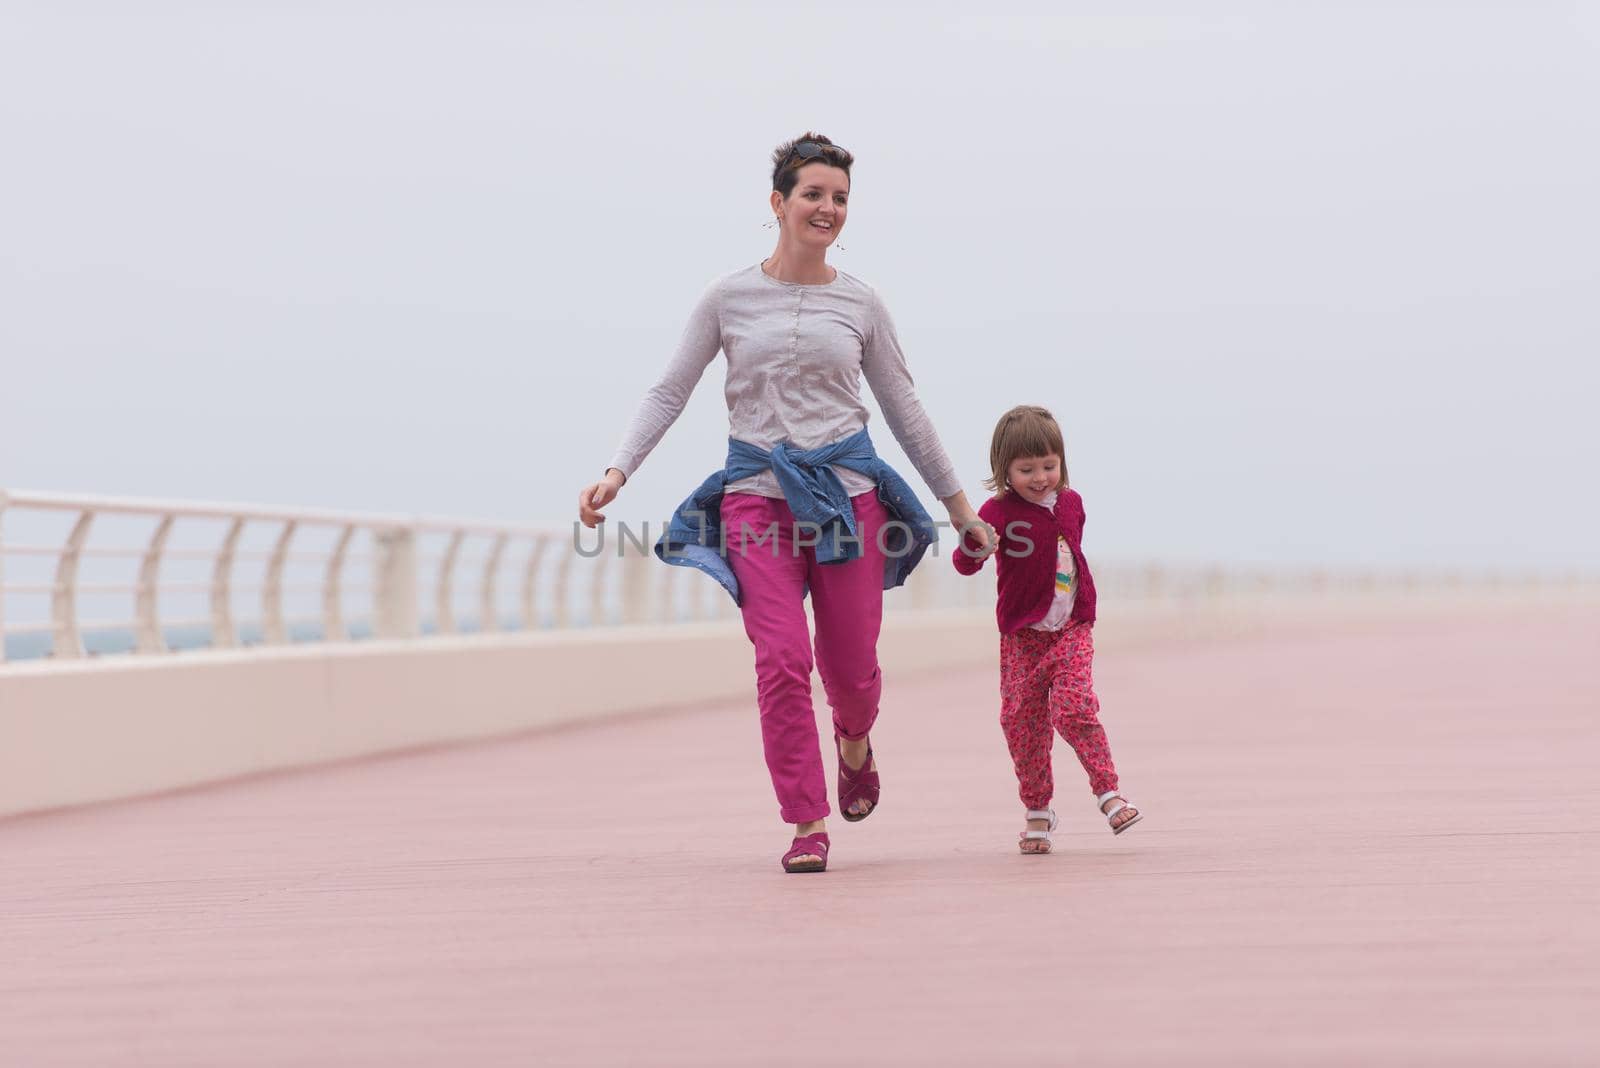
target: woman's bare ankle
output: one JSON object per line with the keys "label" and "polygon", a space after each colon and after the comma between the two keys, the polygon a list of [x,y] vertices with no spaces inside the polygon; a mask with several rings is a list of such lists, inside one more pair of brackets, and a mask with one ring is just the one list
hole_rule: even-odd
{"label": "woman's bare ankle", "polygon": [[846,762],[852,769],[859,770],[866,762],[870,746],[869,739],[865,738],[853,740],[840,737],[840,749]]}

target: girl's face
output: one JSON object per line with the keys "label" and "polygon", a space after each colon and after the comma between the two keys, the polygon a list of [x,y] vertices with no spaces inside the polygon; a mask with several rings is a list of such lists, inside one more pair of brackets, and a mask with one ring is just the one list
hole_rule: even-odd
{"label": "girl's face", "polygon": [[809,248],[824,250],[836,240],[846,221],[850,182],[846,172],[823,162],[812,162],[798,170],[796,186],[786,199],[773,190],[772,204],[775,214],[782,216],[784,232],[789,239]]}
{"label": "girl's face", "polygon": [[1040,457],[1019,457],[1011,461],[1007,470],[1007,479],[1012,490],[1020,494],[1024,499],[1036,504],[1042,503],[1045,497],[1060,487],[1062,460],[1058,453]]}

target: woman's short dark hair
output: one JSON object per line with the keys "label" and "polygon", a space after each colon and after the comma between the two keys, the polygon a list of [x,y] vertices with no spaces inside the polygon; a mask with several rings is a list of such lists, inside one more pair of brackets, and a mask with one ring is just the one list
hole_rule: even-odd
{"label": "woman's short dark hair", "polygon": [[[786,198],[791,194],[798,180],[798,171],[807,164],[814,162],[823,162],[843,170],[848,177],[854,156],[846,150],[836,145],[826,136],[808,131],[800,137],[780,144],[773,152],[772,188]],[[809,144],[821,147],[821,153],[803,156],[796,152],[796,145]]]}

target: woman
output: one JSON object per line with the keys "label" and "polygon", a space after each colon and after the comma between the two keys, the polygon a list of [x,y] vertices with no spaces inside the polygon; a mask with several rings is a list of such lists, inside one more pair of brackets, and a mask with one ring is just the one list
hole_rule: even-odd
{"label": "woman", "polygon": [[[656,552],[669,562],[692,564],[721,579],[739,603],[747,635],[753,643],[765,754],[784,821],[795,824],[795,839],[781,862],[786,872],[825,871],[828,851],[826,786],[811,698],[812,647],[802,600],[810,593],[817,625],[815,661],[832,709],[839,766],[839,809],[848,822],[866,818],[879,803],[880,785],[869,739],[882,686],[876,655],[884,589],[902,582],[926,544],[927,517],[898,476],[877,458],[865,429],[869,417],[858,388],[864,374],[894,435],[958,529],[970,529],[986,549],[992,538],[961,490],[952,465],[918,399],[890,319],[875,290],[825,262],[847,219],[853,156],[821,135],[811,133],[774,151],[770,203],[780,234],[770,258],[713,282],[695,308],[678,349],[660,380],[649,390],[603,478],[580,492],[579,517],[590,528],[679,415],[705,369],[720,351],[726,354],[730,441],[729,463],[687,500]],[[699,535],[683,532],[686,513],[702,519]]]}

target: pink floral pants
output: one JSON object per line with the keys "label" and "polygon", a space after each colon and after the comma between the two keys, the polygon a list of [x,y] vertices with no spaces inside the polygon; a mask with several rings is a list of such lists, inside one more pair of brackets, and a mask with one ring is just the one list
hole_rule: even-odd
{"label": "pink floral pants", "polygon": [[1070,744],[1089,777],[1091,792],[1096,795],[1119,788],[1107,737],[1098,719],[1099,702],[1092,687],[1093,623],[1072,622],[1058,632],[1028,629],[1001,636],[1001,721],[1018,778],[1020,800],[1030,809],[1046,809],[1054,795],[1051,755],[1054,728]]}

